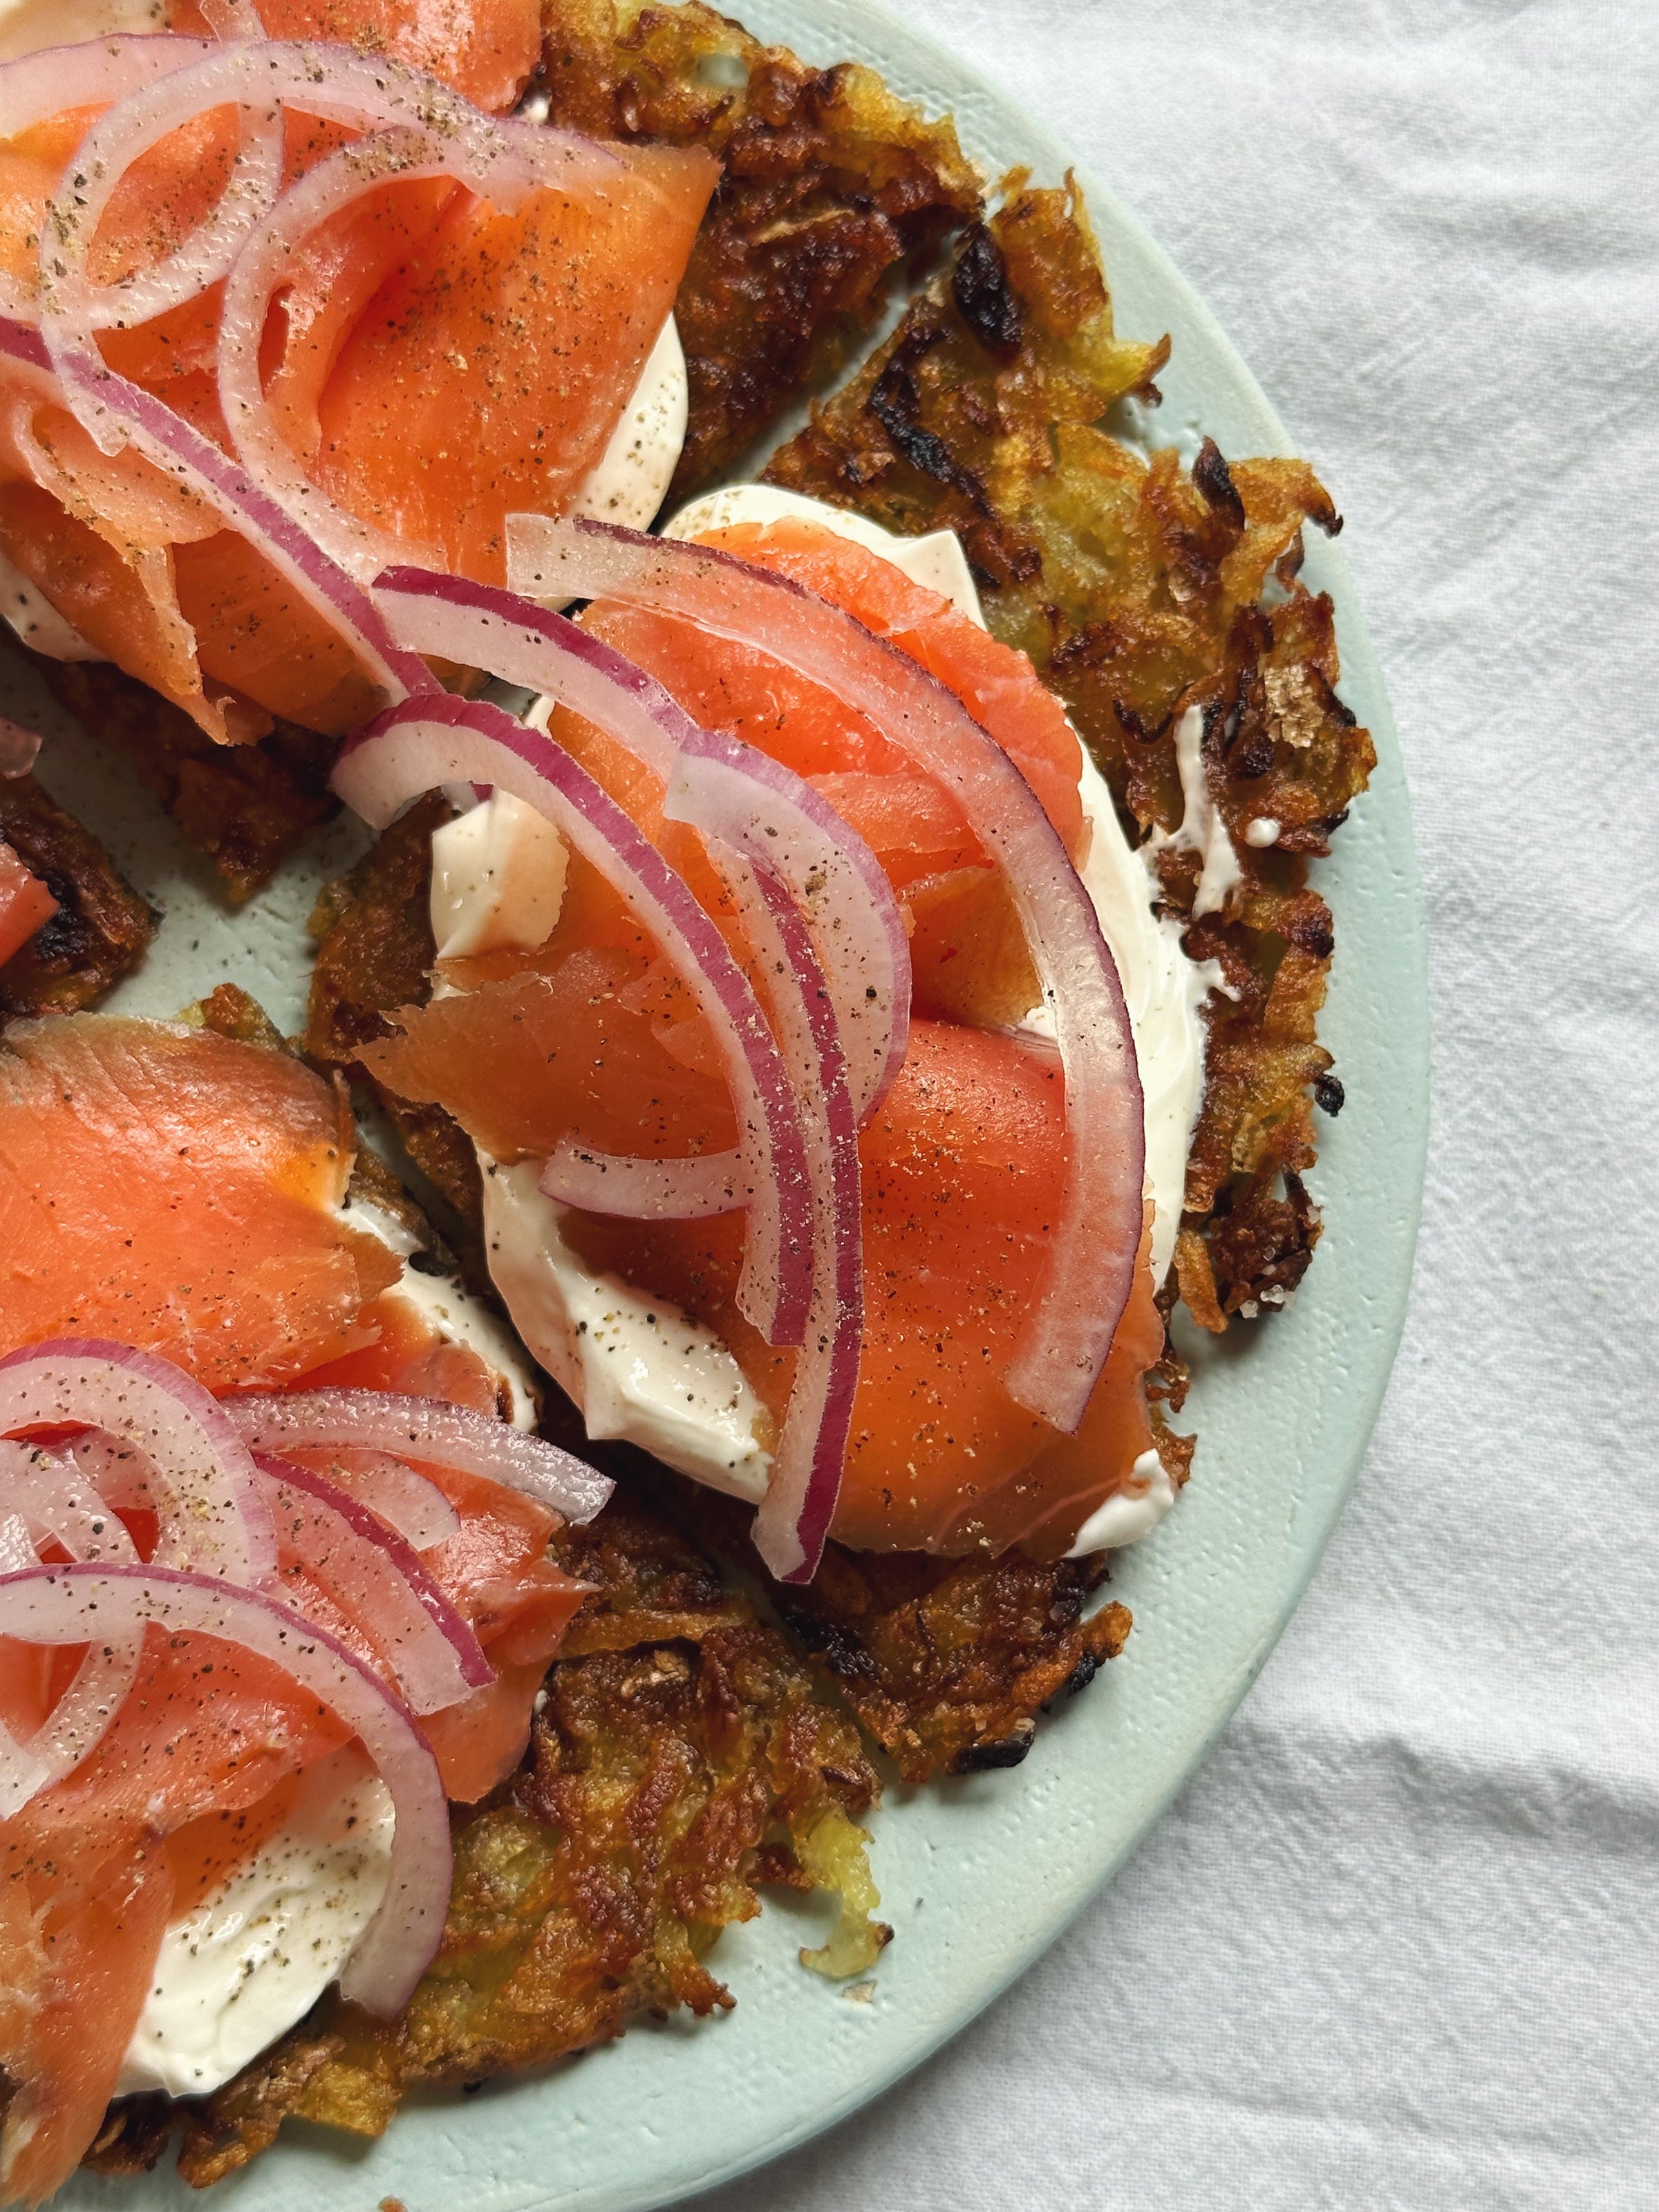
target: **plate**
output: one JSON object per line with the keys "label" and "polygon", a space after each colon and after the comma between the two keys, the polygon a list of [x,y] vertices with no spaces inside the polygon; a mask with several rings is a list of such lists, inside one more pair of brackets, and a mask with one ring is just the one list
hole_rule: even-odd
{"label": "plate", "polygon": [[[894,1784],[872,1821],[875,1871],[896,1937],[869,1984],[840,1989],[799,1967],[798,1948],[821,1940],[828,1912],[787,1898],[722,1937],[712,1960],[738,2001],[726,2016],[633,2029],[622,2041],[535,2078],[493,2082],[477,2096],[412,2102],[380,2142],[364,2147],[291,2123],[276,2148],[213,2194],[214,2212],[359,2212],[391,2196],[415,2212],[644,2212],[736,2176],[846,2117],[937,2050],[1053,1942],[1133,1850],[1203,1758],[1268,1655],[1313,1571],[1358,1467],[1391,1365],[1407,1297],[1428,1127],[1425,933],[1404,778],[1382,684],[1340,553],[1316,538],[1304,573],[1335,599],[1346,700],[1376,735],[1380,763],[1319,879],[1338,916],[1340,949],[1322,1031],[1347,1089],[1342,1117],[1327,1124],[1313,1184],[1328,1225],[1296,1304],[1246,1346],[1244,1331],[1198,1347],[1188,1415],[1201,1436],[1194,1482],[1155,1535],[1120,1559],[1112,1588],[1137,1620],[1127,1652],[1090,1691],[1047,1722],[1021,1767],[914,1790]],[[303,925],[316,887],[362,849],[362,831],[337,823],[270,890],[233,918],[153,805],[35,693],[0,704],[49,728],[43,781],[106,839],[123,866],[167,914],[149,962],[111,1001],[125,1011],[166,1014],[233,975],[289,1030],[301,1026],[308,949]],[[1229,455],[1289,453],[1291,445],[1252,376],[1203,306],[1129,213],[1084,176],[1121,330],[1175,339],[1156,435],[1180,444],[1208,431]],[[1068,158],[1047,132],[951,54],[864,0],[738,0],[747,27],[820,64],[850,57],[875,64],[898,93],[953,111],[965,149],[994,174],[1018,163],[1057,182]],[[163,2170],[137,2184],[76,2178],[60,2203],[141,2212],[203,2202]]]}

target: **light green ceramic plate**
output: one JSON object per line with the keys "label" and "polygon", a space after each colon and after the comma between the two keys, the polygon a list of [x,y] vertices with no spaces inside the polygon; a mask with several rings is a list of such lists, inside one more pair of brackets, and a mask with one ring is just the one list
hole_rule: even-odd
{"label": "light green ceramic plate", "polygon": [[[495,2083],[477,2097],[411,2106],[380,2144],[354,2150],[320,2131],[291,2126],[276,2150],[216,2193],[217,2212],[364,2212],[390,2195],[415,2212],[646,2212],[781,2154],[870,2100],[954,2034],[1050,1944],[1127,1856],[1200,1762],[1261,1667],[1310,1577],[1359,1465],[1394,1355],[1407,1291],[1427,1130],[1427,1047],[1423,920],[1404,781],[1384,693],[1343,562],[1316,538],[1307,574],[1336,599],[1346,699],[1376,736],[1380,766],[1320,880],[1338,915],[1340,950],[1322,1031],[1347,1089],[1346,1112],[1327,1125],[1315,1186],[1328,1225],[1293,1310],[1202,1361],[1188,1409],[1202,1438],[1194,1480],[1163,1528],[1120,1562],[1113,1588],[1136,1615],[1129,1650],[1091,1692],[1050,1720],[1022,1767],[914,1792],[894,1787],[874,1821],[874,1865],[895,1936],[869,1990],[842,1990],[800,1968],[796,1952],[821,1923],[806,1908],[780,1905],[723,1937],[713,1961],[738,2000],[732,2014],[698,2025],[645,2030],[542,2077]],[[301,1020],[307,948],[302,924],[316,885],[360,850],[361,832],[338,825],[272,890],[233,919],[143,796],[33,697],[0,703],[51,721],[45,780],[101,833],[167,917],[155,953],[118,1000],[127,1009],[166,1014],[232,975],[290,1030]],[[1101,189],[1089,187],[1121,329],[1175,338],[1159,434],[1181,441],[1201,425],[1231,455],[1292,450],[1255,381],[1203,307],[1133,218]],[[994,173],[1018,162],[1057,181],[1068,158],[1042,128],[953,58],[864,0],[738,0],[749,27],[821,64],[853,56],[876,65],[897,91],[954,112],[965,147]],[[136,2185],[77,2180],[62,2201],[140,2212],[200,2202],[165,2171]]]}

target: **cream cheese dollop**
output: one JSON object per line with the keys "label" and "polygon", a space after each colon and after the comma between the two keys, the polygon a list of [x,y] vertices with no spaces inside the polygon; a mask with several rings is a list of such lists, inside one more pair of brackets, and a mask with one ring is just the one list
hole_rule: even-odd
{"label": "cream cheese dollop", "polygon": [[362,1196],[348,1197],[342,1210],[349,1224],[374,1235],[403,1262],[401,1276],[380,1296],[405,1304],[443,1341],[473,1351],[494,1374],[507,1416],[515,1428],[534,1431],[540,1413],[538,1395],[527,1363],[514,1335],[489,1308],[453,1278],[427,1273],[410,1263],[420,1247],[412,1231],[393,1214]]}
{"label": "cream cheese dollop", "polygon": [[539,1191],[539,1162],[501,1165],[482,1156],[485,1246],[491,1274],[524,1340],[581,1410],[590,1437],[631,1442],[692,1479],[757,1504],[765,1493],[772,1458],[763,1440],[769,1417],[738,1362],[721,1339],[668,1301],[653,1297],[614,1275],[592,1270],[563,1237],[567,1210]]}
{"label": "cream cheese dollop", "polygon": [[675,319],[671,313],[647,358],[632,397],[603,455],[575,495],[570,512],[629,528],[645,529],[654,519],[669,489],[684,447],[689,416],[689,387],[684,357]]}
{"label": "cream cheese dollop", "polygon": [[207,2094],[227,2081],[307,2012],[339,1971],[382,1901],[389,1881],[393,1822],[391,1796],[379,1778],[362,1771],[362,1755],[349,1747],[310,1771],[292,1820],[196,1908],[168,1927],[163,1936],[151,1985],[123,2063],[117,2095],[157,2090],[174,2098]]}
{"label": "cream cheese dollop", "polygon": [[[538,1190],[539,1163],[503,1165],[484,1159],[484,1220],[490,1273],[526,1345],[581,1408],[591,1436],[627,1439],[708,1486],[758,1502],[770,1469],[768,1417],[727,1346],[677,1308],[588,1267],[564,1239],[565,1209]],[[1160,1280],[1170,1263],[1182,1205],[1188,1146],[1203,1091],[1203,1000],[1220,979],[1212,963],[1194,964],[1182,950],[1180,927],[1153,912],[1158,888],[1144,856],[1129,845],[1105,781],[1081,747],[1080,792],[1088,840],[1080,870],[1119,970],[1133,1026],[1145,1098],[1147,1193],[1154,1203],[1152,1264]],[[485,927],[490,944],[532,950],[549,934],[562,873],[547,840],[525,826],[533,811],[499,793],[435,835],[432,922],[441,949]],[[902,539],[858,516],[767,485],[743,485],[710,495],[679,511],[664,534],[685,538],[726,525],[807,516],[875,550],[983,624],[972,575],[954,532]],[[1079,1552],[1127,1544],[1146,1534],[1173,1502],[1174,1486],[1155,1452],[1137,1462],[1129,1486],[1102,1504],[1079,1537]],[[1029,1035],[1053,1034],[1047,1011],[1035,1009],[1020,1026]]]}
{"label": "cream cheese dollop", "polygon": [[150,33],[166,29],[171,12],[167,0],[0,0],[0,63],[9,62],[42,49],[76,43],[108,35]]}

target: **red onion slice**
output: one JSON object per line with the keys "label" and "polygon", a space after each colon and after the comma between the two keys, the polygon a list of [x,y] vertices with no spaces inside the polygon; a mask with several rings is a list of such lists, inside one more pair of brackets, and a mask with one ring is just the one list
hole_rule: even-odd
{"label": "red onion slice", "polygon": [[568,1522],[584,1522],[598,1513],[615,1487],[609,1480],[558,1447],[489,1416],[439,1401],[338,1387],[314,1391],[252,1395],[225,1401],[224,1410],[252,1449],[283,1454],[294,1448],[369,1448],[404,1460],[454,1468],[520,1492]]}
{"label": "red onion slice", "polygon": [[[287,109],[360,129],[405,125],[445,138],[482,196],[520,193],[534,182],[581,186],[623,166],[622,155],[575,134],[489,118],[441,81],[386,57],[372,60],[338,46],[261,40],[216,46],[157,83],[117,103],[89,131],[46,214],[41,252],[42,326],[59,373],[70,353],[90,356],[97,329],[132,326],[190,297],[227,271],[244,240],[281,189],[282,117]],[[91,244],[116,188],[136,161],[195,116],[234,103],[250,113],[261,151],[238,157],[247,165],[195,237],[165,266],[116,287],[96,287],[85,274]],[[81,417],[106,453],[117,450],[108,421],[89,415]]]}
{"label": "red onion slice", "polygon": [[[155,33],[124,34],[40,50],[0,65],[0,140],[7,140],[70,106],[101,106],[118,102],[215,50],[210,41]],[[35,287],[21,285],[9,273],[0,273],[0,313],[29,323],[37,318]]]}
{"label": "red onion slice", "polygon": [[560,1204],[629,1219],[685,1219],[708,1217],[740,1210],[748,1203],[742,1156],[735,1151],[662,1159],[617,1155],[568,1144],[559,1146],[548,1158],[539,1182],[540,1191]]}
{"label": "red onion slice", "polygon": [[[88,132],[46,212],[42,254],[42,306],[48,319],[55,311],[88,346],[95,331],[131,329],[191,300],[225,274],[259,211],[273,203],[283,188],[283,137],[280,108],[269,102],[245,112],[231,178],[210,215],[172,256],[109,285],[94,284],[84,273],[87,255],[116,187],[137,158],[205,109],[191,88],[191,70],[186,65],[118,100]],[[220,50],[209,46],[204,67]]]}
{"label": "red onion slice", "polygon": [[799,1342],[810,1291],[810,1212],[797,1104],[790,1078],[764,1013],[720,933],[686,885],[623,810],[582,767],[550,740],[489,703],[442,696],[392,709],[345,745],[334,771],[333,787],[373,826],[382,826],[411,798],[447,782],[470,781],[494,783],[541,811],[621,894],[689,981],[720,1042],[739,1129],[749,1222],[739,1297],[748,1316],[772,1343]]}
{"label": "red onion slice", "polygon": [[[0,1576],[0,1633],[33,1644],[114,1643],[154,1626],[167,1636],[201,1635],[264,1657],[337,1715],[357,1735],[392,1796],[395,1822],[387,1893],[341,1973],[341,1995],[382,2017],[393,2016],[408,2000],[441,1941],[448,1906],[453,1864],[447,1802],[436,1761],[406,1706],[347,1648],[270,1597],[201,1576],[157,1568],[69,1565]],[[204,1724],[211,1725],[211,1705],[204,1709]]]}
{"label": "red onion slice", "polygon": [[907,1049],[911,979],[908,936],[888,878],[867,844],[801,777],[734,738],[702,730],[653,677],[566,617],[498,588],[418,571],[393,570],[378,579],[374,596],[401,641],[538,691],[605,730],[662,778],[668,787],[667,813],[737,844],[753,830],[763,830],[773,866],[799,896],[832,992],[857,1111],[866,1119],[896,1076]]}
{"label": "red onion slice", "polygon": [[[125,1526],[78,1472],[40,1448],[11,1440],[0,1440],[0,1500],[9,1510],[1,1525],[0,1572],[32,1569],[39,1565],[38,1547],[54,1540],[76,1560],[137,1564],[138,1554]],[[43,1789],[70,1774],[101,1740],[132,1684],[142,1650],[138,1638],[90,1645],[76,1675],[42,1725],[25,1743],[0,1726],[0,1820],[10,1818]]]}
{"label": "red onion slice", "polygon": [[1046,1284],[1008,1367],[1006,1384],[1017,1402],[1064,1431],[1080,1422],[1132,1289],[1143,1213],[1144,1127],[1139,1083],[1127,1006],[1092,904],[1042,805],[1011,759],[944,684],[848,613],[789,578],[713,548],[654,538],[592,521],[509,517],[509,575],[516,587],[550,598],[610,598],[682,617],[703,631],[769,653],[872,719],[886,737],[955,794],[980,842],[1004,869],[1053,1018],[1066,1078],[1068,1156],[1065,1192]]}
{"label": "red onion slice", "polygon": [[[62,362],[63,396],[84,422],[95,416],[106,433],[115,424],[148,459],[202,498],[289,580],[302,599],[340,635],[391,700],[440,689],[418,655],[399,647],[367,595],[315,546],[299,526],[252,483],[243,469],[167,405],[93,359],[71,352]],[[11,319],[0,318],[0,354],[45,375],[52,367],[41,336]]]}
{"label": "red onion slice", "polygon": [[138,1556],[124,1522],[88,1476],[76,1466],[37,1446],[14,1439],[0,1439],[0,1507],[23,1520],[33,1544],[55,1540],[76,1560],[135,1562]]}
{"label": "red onion slice", "polygon": [[[461,1524],[455,1508],[437,1485],[405,1462],[383,1451],[364,1448],[308,1447],[290,1443],[284,1456],[323,1474],[398,1534],[417,1553],[431,1550],[457,1533]],[[326,1468],[313,1464],[319,1459],[327,1461]]]}
{"label": "red onion slice", "polygon": [[280,1547],[289,1551],[384,1658],[411,1710],[418,1715],[441,1711],[496,1679],[476,1635],[410,1546],[349,1492],[308,1469],[263,1452],[254,1457],[268,1485]]}
{"label": "red onion slice", "polygon": [[155,1355],[103,1340],[57,1340],[0,1359],[0,1434],[21,1429],[79,1425],[101,1429],[137,1446],[150,1462],[150,1478],[165,1497],[156,1561],[245,1583],[264,1583],[276,1565],[275,1541],[264,1497],[250,1453],[216,1400],[184,1372]]}
{"label": "red onion slice", "polygon": [[773,1014],[788,1046],[791,1066],[803,1069],[800,1100],[813,1201],[813,1288],[805,1343],[797,1356],[792,1390],[765,1498],[757,1513],[753,1536],[763,1559],[781,1583],[810,1583],[819,1565],[840,1492],[860,1363],[863,1323],[861,1189],[856,1122],[834,1006],[793,890],[769,871],[764,850],[750,850],[753,881],[773,924],[778,984]]}
{"label": "red onion slice", "polygon": [[[27,1568],[39,1563],[36,1541],[22,1516],[12,1511],[0,1520],[0,1571],[9,1572]],[[1,1727],[0,1740],[8,1745],[15,1745],[15,1740]]]}

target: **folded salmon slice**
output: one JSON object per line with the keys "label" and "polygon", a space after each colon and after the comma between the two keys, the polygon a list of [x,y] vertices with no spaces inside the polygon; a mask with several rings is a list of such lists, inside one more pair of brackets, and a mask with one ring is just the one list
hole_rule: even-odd
{"label": "folded salmon slice", "polygon": [[505,580],[505,516],[518,511],[558,513],[599,460],[670,309],[717,171],[701,149],[637,148],[615,184],[577,199],[544,190],[509,217],[467,194],[452,202],[434,234],[390,275],[359,319],[322,395],[318,479],[351,513],[412,540],[441,546],[447,567],[483,581]]}
{"label": "folded salmon slice", "polygon": [[[701,149],[623,149],[615,182],[584,198],[538,191],[509,216],[459,186],[427,181],[383,185],[323,228],[299,254],[264,334],[264,380],[282,434],[324,489],[362,520],[408,536],[413,551],[488,581],[504,576],[504,518],[520,508],[557,513],[599,460],[670,310],[718,169]],[[0,368],[0,546],[95,647],[181,707],[220,742],[257,739],[277,714],[335,735],[360,724],[383,702],[332,634],[258,554],[138,455],[97,456],[25,368]],[[538,13],[513,0],[391,0],[348,8],[333,0],[264,0],[262,15],[274,35],[329,37],[430,69],[487,107],[510,105],[539,50]],[[151,149],[123,179],[92,246],[93,274],[105,283],[167,257],[210,212],[233,175],[239,124],[231,109],[204,113]],[[106,360],[227,447],[214,355],[222,286],[184,307],[102,341]],[[97,109],[83,106],[0,143],[0,267],[32,282],[46,201]],[[301,176],[349,134],[290,115],[288,173]]]}
{"label": "folded salmon slice", "polygon": [[102,1015],[14,1024],[0,1050],[0,1337],[6,1350],[59,1335],[106,1336],[163,1352],[212,1389],[287,1381],[363,1341],[362,1309],[399,1275],[400,1262],[380,1241],[349,1225],[338,1211],[349,1176],[356,1141],[346,1103],[319,1078],[290,1057],[193,1029]]}

